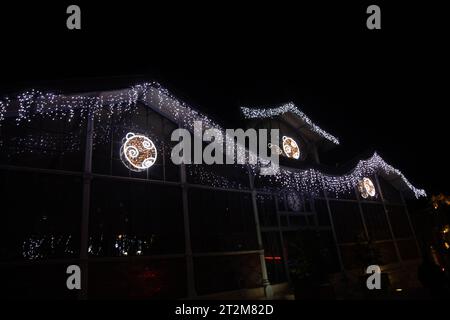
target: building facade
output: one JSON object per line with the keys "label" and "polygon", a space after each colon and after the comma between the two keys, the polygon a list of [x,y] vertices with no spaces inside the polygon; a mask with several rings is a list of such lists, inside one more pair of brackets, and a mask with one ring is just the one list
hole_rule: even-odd
{"label": "building facade", "polygon": [[[400,171],[390,166],[376,153],[345,171],[337,172],[320,164],[320,153],[339,146],[339,140],[316,125],[292,103],[270,109],[242,108],[242,116],[247,119],[247,128],[280,130],[279,144],[267,148],[280,153],[280,170],[276,175],[262,176],[258,165],[175,165],[170,159],[175,142],[170,139],[176,128],[193,129],[193,120],[202,121],[206,128],[223,129],[206,115],[179,100],[158,84],[150,83],[119,90],[60,95],[36,91],[28,91],[0,102],[0,166],[3,226],[0,244],[0,269],[9,296],[16,297],[97,298],[250,298],[282,296],[293,283],[292,274],[314,272],[318,282],[331,286],[336,297],[349,297],[367,264],[378,263],[389,277],[392,288],[404,288],[415,285],[413,271],[421,257],[405,200],[425,196],[425,192],[412,186]],[[68,290],[66,286],[68,265],[80,265],[82,274],[81,290]],[[131,155],[137,149],[138,157]]]}

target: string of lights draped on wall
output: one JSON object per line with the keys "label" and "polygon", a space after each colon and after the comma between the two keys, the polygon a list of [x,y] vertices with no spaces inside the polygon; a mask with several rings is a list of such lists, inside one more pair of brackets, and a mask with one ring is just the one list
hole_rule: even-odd
{"label": "string of lights draped on wall", "polygon": [[[56,120],[62,120],[71,121],[76,114],[82,118],[92,117],[96,121],[136,110],[138,102],[157,109],[182,127],[193,131],[194,121],[202,121],[203,129],[216,128],[222,132],[226,132],[220,125],[175,97],[166,89],[156,82],[152,82],[134,86],[128,89],[109,92],[95,96],[83,95],[67,95],[47,93],[36,90],[31,90],[18,95],[15,99],[7,97],[0,101],[0,127],[6,117],[14,117],[17,125],[31,121],[38,116]],[[369,176],[381,171],[388,175],[398,176],[413,193],[418,198],[426,195],[424,190],[415,188],[400,171],[387,164],[376,152],[370,159],[360,161],[350,173],[338,176],[328,175],[314,169],[299,170],[288,168],[280,168],[274,175],[266,176],[275,184],[274,187],[282,187],[316,194],[323,190],[337,197],[343,193],[352,192],[362,178]],[[246,118],[272,117],[287,112],[294,112],[317,133],[336,144],[340,144],[338,139],[327,133],[316,125],[293,104],[289,103],[277,108],[257,109],[241,108]],[[219,181],[220,187],[224,187],[224,179],[196,167],[196,174],[207,183],[215,186],[215,181]],[[257,158],[257,165],[248,165],[253,173],[257,174],[261,165],[268,164],[266,159]],[[246,159],[257,156],[244,148],[239,151],[239,147],[237,152],[244,152]],[[229,138],[225,135],[225,141]]]}
{"label": "string of lights draped on wall", "polygon": [[290,102],[278,107],[266,108],[256,108],[240,107],[243,114],[247,119],[260,118],[272,118],[276,116],[284,114],[288,112],[292,112],[298,116],[308,125],[310,129],[326,139],[334,143],[335,144],[339,145],[339,140],[332,135],[328,133],[312,122],[312,120],[296,107],[294,103]]}

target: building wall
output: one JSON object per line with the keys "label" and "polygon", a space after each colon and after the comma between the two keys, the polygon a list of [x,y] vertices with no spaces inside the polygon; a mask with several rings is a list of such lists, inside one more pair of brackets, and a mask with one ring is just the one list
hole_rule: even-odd
{"label": "building wall", "polygon": [[[209,167],[210,172],[228,179],[213,185],[203,182],[195,167],[174,166],[170,160],[170,133],[178,126],[144,106],[135,114],[107,117],[91,121],[83,117],[56,122],[43,119],[18,127],[7,119],[1,128],[0,177],[2,198],[6,200],[1,212],[4,220],[0,244],[0,265],[2,280],[11,296],[22,297],[90,298],[191,298],[231,291],[260,289],[270,284],[282,284],[290,281],[289,264],[295,257],[291,246],[302,242],[308,254],[321,259],[325,273],[336,273],[363,267],[354,252],[370,238],[380,250],[383,266],[418,258],[414,237],[401,196],[380,178],[382,191],[374,200],[362,201],[356,191],[339,199],[331,199],[325,194],[312,196],[289,190],[271,190],[258,183],[250,173],[238,167]],[[129,171],[121,161],[119,152],[123,137],[129,132],[146,133],[158,147],[158,160],[151,169],[143,172]],[[81,293],[66,290],[66,267],[71,264],[81,265],[84,280]],[[293,211],[287,198],[295,192],[300,206]]]}

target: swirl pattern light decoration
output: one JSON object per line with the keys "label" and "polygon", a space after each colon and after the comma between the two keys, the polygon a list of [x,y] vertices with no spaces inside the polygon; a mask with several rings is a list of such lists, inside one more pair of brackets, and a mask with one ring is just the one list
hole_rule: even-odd
{"label": "swirl pattern light decoration", "polygon": [[125,140],[122,146],[120,151],[121,159],[125,166],[129,168],[130,170],[139,172],[147,169],[151,167],[156,162],[157,156],[157,150],[153,142],[147,137],[143,135],[137,134],[131,132],[126,134]]}
{"label": "swirl pattern light decoration", "polygon": [[298,145],[294,139],[286,136],[283,136],[282,139],[283,150],[287,157],[290,158],[299,159],[300,155],[300,150],[298,146]]}
{"label": "swirl pattern light decoration", "polygon": [[364,199],[366,199],[370,197],[374,197],[376,194],[375,187],[371,179],[366,177],[363,178],[363,179],[359,181],[358,186],[359,191],[361,195]]}

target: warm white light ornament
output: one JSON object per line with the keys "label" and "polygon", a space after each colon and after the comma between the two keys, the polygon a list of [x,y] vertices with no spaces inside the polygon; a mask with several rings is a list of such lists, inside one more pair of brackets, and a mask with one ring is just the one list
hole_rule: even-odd
{"label": "warm white light ornament", "polygon": [[363,179],[359,181],[358,186],[358,188],[362,197],[365,199],[369,198],[370,197],[374,197],[376,193],[375,191],[375,187],[371,179],[364,177]]}
{"label": "warm white light ornament", "polygon": [[126,134],[125,140],[121,148],[120,153],[122,161],[130,170],[139,172],[145,170],[149,168],[156,162],[157,154],[157,150],[153,142],[147,137],[139,134],[135,134],[130,132]]}
{"label": "warm white light ornament", "polygon": [[300,155],[300,150],[298,146],[298,145],[294,139],[286,136],[283,136],[282,138],[282,142],[283,150],[287,157],[290,158],[299,159]]}

